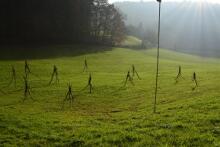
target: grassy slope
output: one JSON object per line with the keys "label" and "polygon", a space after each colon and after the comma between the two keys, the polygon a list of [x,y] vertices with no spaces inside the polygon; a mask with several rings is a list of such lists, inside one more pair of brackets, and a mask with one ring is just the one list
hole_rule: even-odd
{"label": "grassy slope", "polygon": [[[32,96],[36,101],[27,100],[23,104],[21,101],[23,94],[22,87],[23,61],[0,61],[0,83],[1,87],[6,86],[9,78],[10,64],[15,65],[19,78],[17,87],[4,88],[6,95],[0,93],[0,144],[9,145],[61,145],[65,146],[70,145],[82,145],[89,146],[93,145],[112,146],[144,146],[148,145],[155,146],[220,146],[220,95],[219,91],[220,83],[220,60],[214,59],[208,59],[162,50],[161,54],[160,77],[160,86],[158,102],[158,114],[152,114],[155,72],[155,50],[139,51],[117,48],[109,51],[73,57],[63,57],[52,59],[48,59],[34,60],[30,61],[32,72],[41,77],[31,76],[30,81],[32,88]],[[135,64],[137,70],[142,79],[140,80],[135,79],[135,86],[129,85],[125,88],[120,88],[128,70],[132,64]],[[87,91],[79,92],[87,83],[88,73],[82,73],[83,63],[86,55],[89,64],[89,68],[93,75],[94,93],[90,95]],[[67,104],[64,110],[60,110],[62,100],[66,93],[68,81],[72,83],[73,89],[76,97],[72,110]],[[49,87],[46,86],[50,78],[51,69],[54,64],[58,66],[60,77],[60,84]],[[195,71],[197,72],[199,81],[199,88],[192,92],[191,75]],[[182,65],[184,80],[181,80],[179,84],[175,85],[174,80],[177,73],[178,65]]]}

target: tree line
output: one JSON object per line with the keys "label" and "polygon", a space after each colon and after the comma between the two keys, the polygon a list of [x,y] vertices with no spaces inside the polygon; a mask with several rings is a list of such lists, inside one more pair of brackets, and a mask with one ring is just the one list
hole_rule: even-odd
{"label": "tree line", "polygon": [[157,30],[156,32],[155,28],[151,27],[144,27],[143,23],[142,22],[137,26],[131,25],[127,25],[126,28],[126,34],[137,37],[138,38],[141,40],[141,46],[139,47],[144,48],[152,48],[157,46]]}
{"label": "tree line", "polygon": [[109,4],[107,0],[39,0],[0,0],[0,14],[1,18],[0,29],[0,44],[16,44],[39,43],[51,44],[64,43],[86,43],[105,44],[112,45],[117,44],[122,41],[124,37],[125,27],[124,23],[123,16],[113,4]]}

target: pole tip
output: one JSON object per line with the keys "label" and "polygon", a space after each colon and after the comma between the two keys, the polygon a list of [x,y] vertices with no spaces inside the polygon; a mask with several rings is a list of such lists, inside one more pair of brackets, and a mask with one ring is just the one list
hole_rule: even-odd
{"label": "pole tip", "polygon": [[162,0],[157,0],[157,2],[161,3]]}

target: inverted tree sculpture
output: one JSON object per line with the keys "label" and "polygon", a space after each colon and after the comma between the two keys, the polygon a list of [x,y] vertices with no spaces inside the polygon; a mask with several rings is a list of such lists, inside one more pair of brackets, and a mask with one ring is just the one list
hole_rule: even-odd
{"label": "inverted tree sculpture", "polygon": [[179,66],[178,71],[178,73],[175,79],[176,83],[177,84],[179,80],[179,78],[183,78],[182,75],[182,70],[181,66]]}
{"label": "inverted tree sculpture", "polygon": [[126,86],[128,81],[133,85],[134,85],[132,76],[130,75],[130,71],[128,71],[126,76],[124,86]]}
{"label": "inverted tree sculpture", "polygon": [[74,98],[72,90],[72,86],[70,83],[68,86],[68,91],[64,100],[63,99],[63,104],[62,108],[64,108],[65,101],[69,101],[71,109],[72,107]]}
{"label": "inverted tree sculpture", "polygon": [[81,91],[83,91],[87,88],[89,88],[89,92],[91,95],[93,88],[92,81],[92,77],[91,73],[89,74],[88,83]]}
{"label": "inverted tree sculpture", "polygon": [[192,80],[195,84],[195,86],[191,89],[194,90],[198,87],[198,83],[196,73],[194,71],[193,75]]}
{"label": "inverted tree sculpture", "polygon": [[84,63],[84,67],[83,72],[87,72],[88,70],[88,66],[87,59],[85,57]]}
{"label": "inverted tree sculpture", "polygon": [[56,65],[53,66],[53,71],[51,75],[51,79],[49,83],[49,85],[51,85],[55,77],[55,83],[58,83],[59,82],[58,73],[58,67],[57,69]]}
{"label": "inverted tree sculpture", "polygon": [[31,90],[30,92],[31,89],[30,84],[29,84],[27,76],[24,76],[24,94],[23,103],[28,97],[34,101],[34,100],[31,95]]}
{"label": "inverted tree sculpture", "polygon": [[137,71],[136,70],[135,66],[134,65],[133,63],[132,68],[132,77],[134,77],[136,75],[140,81],[140,79],[141,79]]}
{"label": "inverted tree sculpture", "polygon": [[26,59],[25,62],[25,64],[24,68],[26,78],[31,72],[31,71],[28,63]]}

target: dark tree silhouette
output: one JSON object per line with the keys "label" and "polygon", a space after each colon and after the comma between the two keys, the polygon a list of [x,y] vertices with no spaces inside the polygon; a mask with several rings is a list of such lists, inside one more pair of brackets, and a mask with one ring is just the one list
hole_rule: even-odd
{"label": "dark tree silhouette", "polygon": [[[113,41],[118,41],[121,39],[114,39],[123,37],[123,30],[119,30],[123,27],[123,19],[117,9],[112,5],[107,2],[107,0],[38,0],[0,0],[0,15],[1,19],[0,28],[0,43],[3,44],[30,44],[28,43],[54,44],[54,42],[59,43],[102,43],[109,44]],[[113,40],[109,40],[113,38]]]}

